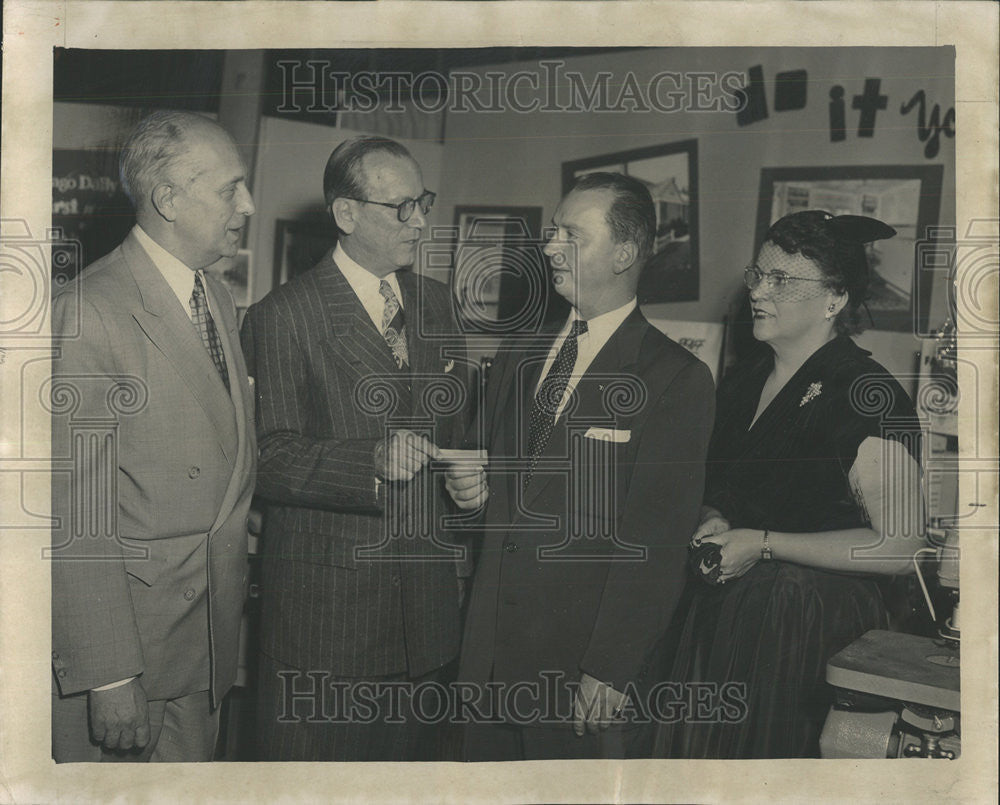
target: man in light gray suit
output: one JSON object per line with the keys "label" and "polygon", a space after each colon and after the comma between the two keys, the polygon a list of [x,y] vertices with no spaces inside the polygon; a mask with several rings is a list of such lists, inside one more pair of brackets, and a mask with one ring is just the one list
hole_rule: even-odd
{"label": "man in light gray suit", "polygon": [[143,120],[124,143],[120,166],[123,186],[135,205],[137,224],[120,246],[85,270],[53,299],[52,457],[71,460],[72,472],[53,474],[52,501],[55,522],[52,555],[52,751],[57,762],[114,760],[211,761],[218,732],[220,702],[235,680],[247,564],[246,521],[254,484],[256,453],[250,385],[238,338],[235,307],[228,291],[203,270],[223,257],[236,255],[243,227],[255,208],[245,182],[245,168],[228,133],[194,113],[160,112]]}
{"label": "man in light gray suit", "polygon": [[435,194],[425,189],[419,165],[402,145],[378,137],[358,137],[341,144],[330,156],[324,176],[325,202],[339,234],[338,245],[311,270],[275,290],[248,311],[241,338],[258,391],[257,426],[261,450],[258,492],[267,502],[263,539],[263,583],[258,748],[262,760],[435,760],[441,732],[418,723],[405,698],[417,685],[440,683],[459,648],[459,552],[447,546],[440,522],[449,505],[440,478],[428,468],[440,448],[458,443],[465,425],[464,349],[456,331],[448,288],[410,272]]}

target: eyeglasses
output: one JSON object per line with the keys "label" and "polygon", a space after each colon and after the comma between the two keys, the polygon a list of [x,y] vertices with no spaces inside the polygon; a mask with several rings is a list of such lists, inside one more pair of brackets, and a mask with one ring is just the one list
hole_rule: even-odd
{"label": "eyeglasses", "polygon": [[342,197],[350,200],[396,209],[398,220],[402,223],[409,221],[418,205],[423,215],[427,215],[432,207],[436,198],[436,193],[425,189],[418,199],[409,198],[396,204],[352,197]]}
{"label": "eyeglasses", "polygon": [[[789,275],[783,271],[763,272],[756,264],[751,264],[744,269],[744,281],[747,288],[752,291],[760,287],[762,282],[766,284],[766,288],[771,292],[784,294],[795,293],[795,281],[804,282],[826,283],[826,278],[811,278]],[[799,292],[795,295],[804,298],[813,294]],[[818,288],[816,296],[822,294],[824,288]]]}

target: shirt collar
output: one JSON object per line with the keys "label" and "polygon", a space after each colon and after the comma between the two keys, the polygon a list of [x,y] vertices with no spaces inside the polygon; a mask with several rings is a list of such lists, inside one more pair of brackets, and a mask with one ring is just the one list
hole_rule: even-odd
{"label": "shirt collar", "polygon": [[195,271],[185,264],[159,244],[137,224],[132,228],[136,238],[155,266],[169,286],[186,312],[190,316],[190,300],[193,292]]}
{"label": "shirt collar", "polygon": [[[379,291],[381,278],[366,269],[350,257],[338,242],[335,247],[333,255],[334,261],[358,297],[367,309],[369,300],[376,300],[380,309],[384,302]],[[392,289],[401,307],[404,305],[395,272],[384,277]]]}
{"label": "shirt collar", "polygon": [[[634,296],[631,300],[617,308],[599,315],[587,321],[587,331],[585,335],[598,342],[603,343],[615,332],[637,305],[637,301]],[[573,322],[582,318],[574,307],[563,329],[562,334],[569,334]]]}

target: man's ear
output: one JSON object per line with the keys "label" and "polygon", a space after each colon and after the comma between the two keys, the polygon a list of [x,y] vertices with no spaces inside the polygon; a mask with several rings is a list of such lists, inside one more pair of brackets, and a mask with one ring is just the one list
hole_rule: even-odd
{"label": "man's ear", "polygon": [[624,241],[616,246],[614,270],[615,274],[620,274],[625,272],[635,264],[638,254],[638,249],[636,244],[631,241]]}
{"label": "man's ear", "polygon": [[152,191],[150,198],[151,203],[156,212],[165,220],[172,223],[177,218],[177,213],[175,208],[176,196],[173,186],[169,184],[164,183],[156,186]]}
{"label": "man's ear", "polygon": [[357,223],[355,218],[356,208],[349,200],[341,198],[337,198],[330,205],[329,210],[331,217],[339,229],[346,234],[352,233]]}

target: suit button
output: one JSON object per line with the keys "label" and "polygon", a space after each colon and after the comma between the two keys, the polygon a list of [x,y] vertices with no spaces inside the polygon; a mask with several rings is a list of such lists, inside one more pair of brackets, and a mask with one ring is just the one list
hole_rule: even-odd
{"label": "suit button", "polygon": [[65,678],[67,674],[67,673],[66,669],[62,668],[57,671],[57,675],[61,678]]}
{"label": "suit button", "polygon": [[519,546],[514,542],[508,542],[504,544],[504,550],[509,553],[514,553],[519,550]]}
{"label": "suit button", "polygon": [[393,576],[392,578],[392,582],[393,586],[400,586],[401,580],[399,576]]}
{"label": "suit button", "polygon": [[201,472],[200,467],[196,466],[191,466],[188,471],[189,478],[194,479],[198,478]]}
{"label": "suit button", "polygon": [[193,600],[196,594],[194,588],[189,588],[184,591],[183,596],[185,600],[189,601]]}

